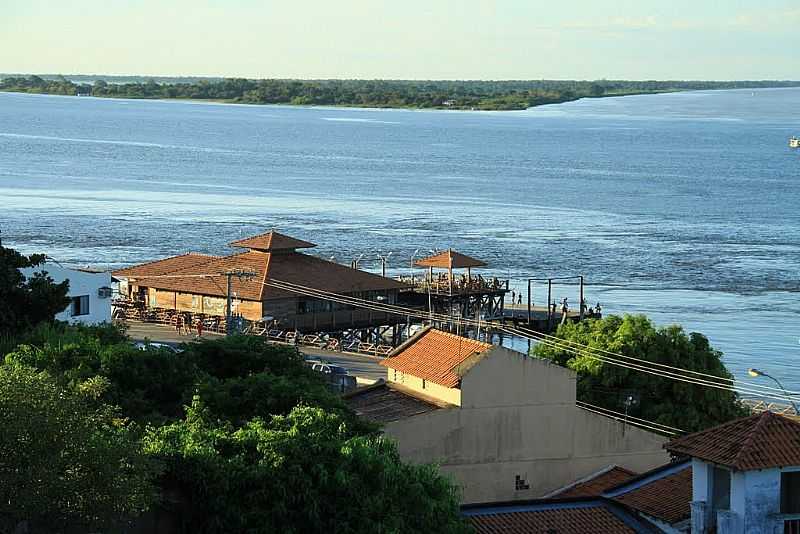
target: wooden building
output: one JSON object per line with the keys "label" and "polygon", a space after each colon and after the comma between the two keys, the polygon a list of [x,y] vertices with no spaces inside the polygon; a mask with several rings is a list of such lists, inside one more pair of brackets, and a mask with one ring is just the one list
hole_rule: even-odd
{"label": "wooden building", "polygon": [[405,323],[405,317],[353,307],[271,286],[269,282],[294,284],[308,288],[363,298],[386,304],[396,304],[399,291],[406,286],[398,281],[355,269],[297,251],[316,246],[312,243],[271,231],[263,234],[232,242],[231,246],[246,250],[227,256],[215,256],[193,253],[172,257],[115,271],[113,275],[121,280],[120,292],[144,307],[183,311],[208,316],[225,316],[228,292],[226,273],[237,272],[253,273],[248,277],[231,276],[232,312],[252,321],[270,318],[283,328],[293,328],[302,332],[331,332]]}

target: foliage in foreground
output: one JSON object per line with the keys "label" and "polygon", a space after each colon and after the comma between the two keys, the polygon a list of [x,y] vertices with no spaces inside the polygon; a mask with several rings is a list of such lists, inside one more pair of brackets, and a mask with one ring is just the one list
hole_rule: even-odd
{"label": "foliage in foreground", "polygon": [[383,438],[354,435],[342,417],[319,408],[295,407],[286,415],[252,419],[239,429],[216,419],[196,396],[182,421],[148,431],[145,441],[148,452],[164,460],[166,465],[165,484],[193,504],[186,528],[198,532],[382,532],[386,533],[445,532],[467,532],[458,514],[459,501],[456,489],[434,466],[414,466],[402,463],[393,443]]}
{"label": "foliage in foreground", "polygon": [[722,353],[712,347],[705,336],[694,332],[687,335],[680,326],[674,325],[658,328],[644,315],[628,315],[621,317],[612,315],[605,318],[561,325],[556,334],[559,339],[590,347],[593,351],[569,351],[562,347],[538,344],[532,351],[535,356],[549,359],[578,372],[578,398],[583,401],[617,411],[623,411],[625,398],[632,395],[639,402],[628,410],[632,415],[692,432],[707,428],[746,414],[736,393],[682,382],[602,362],[589,354],[601,350],[730,379],[731,375],[722,362]]}
{"label": "foliage in foreground", "polygon": [[86,387],[83,393],[62,387],[49,374],[21,365],[1,365],[0,370],[0,499],[0,531],[12,531],[21,521],[28,521],[31,527],[49,529],[82,526],[87,529],[111,526],[145,511],[153,500],[155,493],[151,480],[155,472],[154,464],[145,455],[132,427],[118,418],[109,406],[97,403],[91,398],[98,388]]}
{"label": "foliage in foreground", "polygon": [[25,256],[12,249],[3,247],[0,243],[0,345],[3,338],[26,330],[44,322],[52,322],[56,314],[64,310],[71,300],[67,296],[69,285],[67,281],[56,284],[43,272],[36,273],[30,277],[25,277],[18,269],[39,266],[46,260],[44,255]]}

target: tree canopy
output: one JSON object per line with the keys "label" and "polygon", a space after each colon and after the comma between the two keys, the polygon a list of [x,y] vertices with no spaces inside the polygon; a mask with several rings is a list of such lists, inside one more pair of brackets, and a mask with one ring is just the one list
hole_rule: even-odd
{"label": "tree canopy", "polygon": [[69,287],[68,280],[57,284],[44,272],[38,272],[27,279],[20,271],[21,268],[36,267],[44,263],[45,255],[25,256],[13,249],[3,247],[0,242],[0,336],[8,336],[22,332],[42,322],[52,322],[55,315],[65,309],[70,301],[67,295]]}
{"label": "tree canopy", "polygon": [[634,403],[627,408],[631,415],[689,431],[704,429],[746,414],[734,392],[695,385],[602,362],[591,356],[593,350],[603,350],[684,369],[706,373],[722,378],[733,378],[722,362],[722,353],[712,347],[705,336],[694,332],[687,335],[679,325],[656,328],[645,315],[626,315],[622,317],[612,315],[605,318],[561,325],[555,335],[559,339],[586,346],[592,350],[565,350],[566,345],[538,344],[531,350],[535,356],[549,359],[578,372],[577,396],[579,400],[617,411],[625,411],[625,399],[632,396]]}
{"label": "tree canopy", "polygon": [[110,406],[95,402],[94,396],[104,388],[102,384],[90,384],[80,390],[63,387],[47,373],[26,366],[9,364],[0,366],[0,503],[0,531],[11,531],[21,522],[26,521],[33,530],[81,526],[90,529],[115,525],[147,509],[154,499],[155,493],[152,478],[155,473],[155,464],[146,457],[131,425],[121,419]]}
{"label": "tree canopy", "polygon": [[800,82],[784,81],[654,81],[599,80],[591,81],[565,80],[512,80],[508,81],[450,80],[308,80],[231,78],[227,79],[138,79],[130,77],[113,78],[111,83],[101,79],[89,83],[68,81],[62,76],[31,76],[27,77],[6,77],[0,81],[0,90],[7,91],[72,95],[89,95],[98,97],[203,99],[255,104],[332,105],[363,107],[517,110],[540,105],[564,102],[581,98],[686,90],[797,86]]}

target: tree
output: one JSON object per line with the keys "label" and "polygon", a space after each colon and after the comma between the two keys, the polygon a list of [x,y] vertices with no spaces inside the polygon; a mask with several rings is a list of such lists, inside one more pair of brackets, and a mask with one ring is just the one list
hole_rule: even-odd
{"label": "tree", "polygon": [[68,280],[57,284],[43,272],[39,272],[27,279],[18,269],[29,267],[36,267],[45,262],[45,255],[25,256],[12,249],[3,247],[0,242],[0,336],[16,335],[42,322],[52,322],[56,314],[64,310],[70,301],[67,295],[69,287]]}
{"label": "tree", "polygon": [[698,333],[686,334],[679,325],[656,328],[648,318],[642,315],[628,315],[621,317],[613,315],[605,318],[561,325],[556,334],[558,339],[589,347],[593,350],[565,350],[565,345],[557,346],[538,344],[532,351],[535,356],[549,359],[578,372],[577,397],[583,401],[617,411],[625,411],[625,399],[631,396],[639,402],[628,410],[632,415],[688,431],[697,431],[746,414],[736,393],[678,381],[602,362],[591,356],[592,351],[602,350],[728,379],[733,378],[721,361],[722,353],[712,347],[706,337]]}
{"label": "tree", "polygon": [[191,503],[191,512],[180,519],[190,521],[190,530],[196,532],[283,532],[412,533],[433,531],[447,533],[466,532],[467,528],[459,516],[459,501],[456,487],[440,475],[434,466],[413,466],[402,462],[393,443],[381,437],[355,436],[340,416],[318,408],[296,407],[287,415],[253,419],[240,428],[218,421],[196,395],[183,421],[148,431],[145,441],[148,452],[166,462],[165,484],[175,487],[185,503]]}
{"label": "tree", "polygon": [[96,403],[93,399],[104,386],[103,381],[93,380],[83,385],[82,393],[60,386],[49,374],[21,365],[1,365],[0,370],[0,506],[0,531],[11,531],[21,522],[27,521],[29,527],[51,531],[65,526],[95,528],[113,525],[124,518],[134,516],[147,509],[155,493],[149,479],[154,475],[154,464],[145,456],[130,426],[118,418],[109,407]]}

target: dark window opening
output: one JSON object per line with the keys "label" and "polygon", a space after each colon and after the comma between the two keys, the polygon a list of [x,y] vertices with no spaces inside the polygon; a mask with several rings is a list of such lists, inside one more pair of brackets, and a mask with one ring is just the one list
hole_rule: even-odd
{"label": "dark window opening", "polygon": [[89,298],[88,294],[83,296],[73,297],[71,305],[71,315],[74,316],[89,315]]}
{"label": "dark window opening", "polygon": [[800,514],[800,472],[781,472],[781,485],[780,489],[781,495],[781,503],[780,512],[783,514]]}
{"label": "dark window opening", "polygon": [[731,474],[728,470],[716,467],[713,468],[712,493],[712,508],[715,510],[730,510],[730,496]]}

